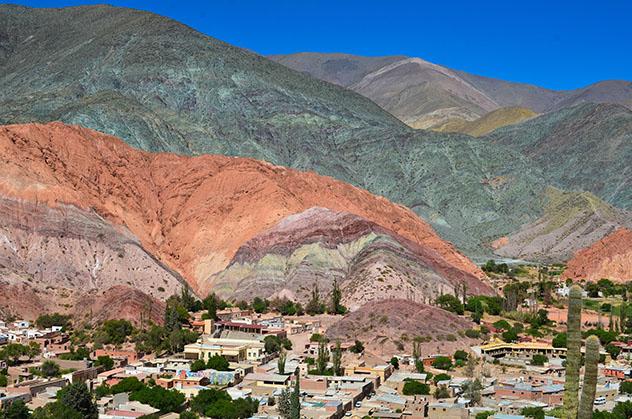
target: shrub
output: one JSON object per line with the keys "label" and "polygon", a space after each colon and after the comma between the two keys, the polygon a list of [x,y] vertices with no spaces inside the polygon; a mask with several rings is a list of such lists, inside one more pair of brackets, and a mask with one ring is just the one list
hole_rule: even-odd
{"label": "shrub", "polygon": [[456,360],[467,360],[469,356],[468,357],[468,353],[463,350],[458,350],[454,352],[453,358]]}
{"label": "shrub", "polygon": [[540,354],[534,354],[532,358],[530,364],[531,362],[531,365],[541,366],[548,362],[548,358],[544,355]]}
{"label": "shrub", "polygon": [[450,380],[451,378],[452,377],[448,374],[444,373],[440,373],[433,377],[433,381],[435,385],[439,382],[441,381]]}
{"label": "shrub", "polygon": [[465,332],[465,336],[469,338],[473,338],[475,339],[480,338],[481,332],[475,329],[467,329]]}
{"label": "shrub", "polygon": [[405,383],[402,391],[404,395],[426,395],[430,394],[430,387],[426,384],[418,381],[410,380]]}
{"label": "shrub", "polygon": [[435,358],[432,364],[433,367],[438,369],[447,370],[451,370],[453,366],[452,362],[450,358],[445,356],[440,356]]}

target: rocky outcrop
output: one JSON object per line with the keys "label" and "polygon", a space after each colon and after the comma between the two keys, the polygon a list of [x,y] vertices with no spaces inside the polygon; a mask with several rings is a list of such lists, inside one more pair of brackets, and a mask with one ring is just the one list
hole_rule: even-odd
{"label": "rocky outcrop", "polygon": [[506,258],[511,258],[548,263],[563,263],[572,257],[576,251],[588,246],[606,236],[622,226],[632,226],[632,216],[630,212],[618,209],[609,205],[590,193],[563,192],[551,187],[547,192],[547,201],[543,215],[537,221],[525,225],[516,233],[500,238],[492,243],[496,255]]}
{"label": "rocky outcrop", "polygon": [[508,108],[502,108],[492,111],[477,119],[470,121],[460,120],[462,121],[450,121],[440,126],[435,126],[433,129],[446,132],[459,132],[477,137],[488,134],[493,131],[502,127],[516,124],[528,120],[538,115],[530,109],[518,107],[510,107]]}
{"label": "rocky outcrop", "polygon": [[331,340],[349,341],[360,340],[368,349],[377,353],[412,353],[412,341],[419,341],[424,355],[454,352],[454,348],[461,348],[473,345],[474,341],[463,336],[464,330],[474,327],[474,323],[469,320],[434,306],[418,303],[404,299],[391,299],[364,305],[358,310],[347,315],[336,323],[329,327],[326,333]]}
{"label": "rocky outcrop", "polygon": [[329,210],[325,208],[311,208],[301,213],[288,216],[271,228],[254,237],[241,246],[227,269],[210,278],[213,288],[223,295],[232,295],[239,299],[249,299],[256,295],[265,297],[288,296],[303,302],[307,301],[315,285],[326,300],[335,279],[343,291],[343,302],[351,309],[355,309],[369,301],[391,298],[407,298],[421,302],[434,300],[436,296],[466,286],[471,294],[492,294],[492,289],[470,273],[456,269],[445,261],[443,257],[434,250],[411,241],[369,220],[346,212]]}
{"label": "rocky outcrop", "polygon": [[[447,278],[484,278],[483,273],[469,260],[444,241],[425,223],[409,210],[362,190],[330,178],[283,168],[255,160],[208,155],[192,158],[166,154],[151,154],[134,149],[115,138],[86,129],[57,123],[10,126],[0,127],[0,192],[4,196],[54,208],[73,206],[84,211],[93,211],[114,225],[122,226],[137,238],[142,246],[160,262],[181,274],[201,296],[209,292],[213,284],[208,278],[224,270],[246,242],[287,217],[313,207],[320,207],[351,213],[392,232],[421,248],[435,259],[435,269]],[[254,258],[252,250],[244,250],[238,258]]]}
{"label": "rocky outcrop", "polygon": [[607,278],[616,282],[625,282],[632,281],[632,231],[625,228],[621,228],[590,246],[577,252],[574,256],[568,263],[561,277],[576,280],[586,279],[584,280],[597,281],[603,278]]}

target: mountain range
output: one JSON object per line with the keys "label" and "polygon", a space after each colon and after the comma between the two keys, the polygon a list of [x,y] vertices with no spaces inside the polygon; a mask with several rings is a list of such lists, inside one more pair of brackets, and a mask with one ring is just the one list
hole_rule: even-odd
{"label": "mountain range", "polygon": [[[121,285],[136,290],[133,307],[150,306],[185,284],[202,296],[212,291],[229,298],[285,296],[304,301],[314,285],[325,294],[337,279],[345,291],[345,304],[356,309],[375,299],[407,297],[423,305],[439,294],[465,285],[472,293],[494,293],[473,261],[496,256],[558,263],[616,231],[630,226],[632,134],[631,88],[629,82],[602,82],[576,91],[560,92],[476,76],[408,57],[358,57],[336,54],[299,54],[266,58],[205,35],[168,18],[136,10],[104,6],[37,9],[2,4],[0,13],[0,125],[1,158],[0,295],[23,295],[30,308],[60,302],[49,309],[79,310],[81,300],[105,309],[107,298],[122,294]],[[109,313],[80,313],[84,316],[107,317]],[[42,293],[58,297],[37,302]]]}
{"label": "mountain range", "polygon": [[367,57],[336,53],[298,53],[286,55],[272,55],[270,58],[288,67],[357,92],[367,97],[412,127],[445,130],[456,130],[461,123],[476,120],[495,110],[510,107],[522,107],[536,113],[545,113],[585,103],[612,103],[632,108],[632,83],[620,80],[601,81],[576,90],[556,91],[532,85],[489,78],[451,69],[416,57],[397,56],[377,57]]}

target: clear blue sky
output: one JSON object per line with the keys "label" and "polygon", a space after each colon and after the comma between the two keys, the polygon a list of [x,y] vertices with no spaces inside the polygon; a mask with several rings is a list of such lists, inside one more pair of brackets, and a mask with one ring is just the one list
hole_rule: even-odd
{"label": "clear blue sky", "polygon": [[[619,79],[632,80],[632,0],[545,0],[444,1],[402,0],[379,1],[369,0],[250,0],[165,1],[111,0],[111,4],[147,10],[171,17],[219,39],[263,54],[288,53],[304,51],[343,52],[364,55],[405,55],[416,56],[454,68],[492,77],[531,83],[554,89],[576,88],[602,79]],[[32,7],[56,7],[104,2],[62,0],[17,1]]]}

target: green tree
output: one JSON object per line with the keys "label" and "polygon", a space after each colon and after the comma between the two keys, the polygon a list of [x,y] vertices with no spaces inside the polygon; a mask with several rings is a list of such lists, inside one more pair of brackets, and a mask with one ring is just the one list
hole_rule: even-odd
{"label": "green tree", "polygon": [[493,411],[483,411],[485,412],[480,412],[476,414],[475,419],[486,419],[494,415],[495,412]]}
{"label": "green tree", "polygon": [[39,368],[39,372],[42,377],[56,377],[60,375],[60,368],[58,364],[50,360],[45,360]]}
{"label": "green tree", "polygon": [[267,300],[265,300],[259,297],[255,297],[252,303],[253,310],[257,313],[262,313],[267,312],[268,308],[268,304]]}
{"label": "green tree", "polygon": [[622,394],[632,394],[632,381],[623,381],[622,383],[621,381],[619,388],[619,392]]}
{"label": "green tree", "polygon": [[227,401],[231,400],[230,396],[223,390],[211,389],[205,389],[200,391],[199,391],[197,395],[191,398],[190,405],[191,410],[201,415],[204,415],[208,407],[222,400]]}
{"label": "green tree", "polygon": [[98,412],[96,404],[93,399],[92,395],[85,384],[86,383],[74,383],[63,388],[58,392],[57,397],[60,402],[78,412],[86,419],[98,419]]}
{"label": "green tree", "polygon": [[609,353],[612,359],[616,359],[618,357],[621,352],[621,348],[618,346],[611,344],[609,344],[605,346],[605,350]]}
{"label": "green tree", "polygon": [[358,340],[355,340],[354,344],[350,349],[351,352],[358,354],[362,353],[364,350],[364,346],[362,342]]}
{"label": "green tree", "polygon": [[82,414],[70,407],[65,405],[59,401],[54,402],[46,404],[45,406],[35,409],[32,415],[31,414],[31,419],[61,419],[59,418],[68,419],[83,419]]}
{"label": "green tree", "polygon": [[8,376],[4,374],[0,373],[0,387],[7,387],[8,385]]}
{"label": "green tree", "polygon": [[544,419],[545,415],[544,410],[540,407],[526,407],[521,410],[521,414],[526,417],[529,418],[540,419]]}
{"label": "green tree", "polygon": [[333,352],[332,359],[333,368],[333,372],[335,376],[341,376],[342,374],[342,368],[341,364],[342,358],[342,352],[341,347],[339,339],[336,343],[335,348]]}
{"label": "green tree", "polygon": [[146,386],[141,389],[133,392],[130,395],[130,400],[132,400],[147,404],[163,412],[175,412],[181,407],[185,400],[184,394],[174,389],[170,390],[165,389],[159,386],[146,387]]}
{"label": "green tree", "polygon": [[312,288],[311,297],[305,309],[306,313],[311,315],[320,314],[324,313],[324,306],[320,300],[320,293],[316,282]]}
{"label": "green tree", "polygon": [[453,295],[449,294],[445,294],[440,296],[435,300],[435,304],[441,308],[448,311],[461,315],[464,313],[464,306],[458,298]]}
{"label": "green tree", "polygon": [[295,376],[295,382],[294,387],[290,401],[290,419],[300,419],[301,417],[300,412],[301,408],[300,399],[300,379],[298,371]]}
{"label": "green tree", "polygon": [[114,319],[110,320],[106,320],[103,324],[102,329],[105,335],[106,339],[104,343],[108,343],[118,345],[123,343],[126,341],[127,337],[131,335],[133,331],[133,326],[129,321],[125,320],[119,320]]}
{"label": "green tree", "polygon": [[277,409],[281,417],[285,419],[289,419],[291,416],[291,403],[292,393],[289,388],[284,388],[281,393],[277,405]]}
{"label": "green tree", "polygon": [[483,387],[479,379],[475,379],[470,381],[465,382],[462,386],[463,396],[471,401],[474,405],[478,405],[481,400],[481,392]]}
{"label": "green tree", "polygon": [[548,357],[544,356],[546,355],[538,354],[534,354],[531,360],[531,365],[540,366],[541,366],[548,362]]}
{"label": "green tree", "polygon": [[334,278],[333,286],[331,294],[331,314],[345,314],[347,310],[341,303],[342,297],[342,293],[336,278]]}
{"label": "green tree", "polygon": [[454,359],[457,360],[462,360],[464,361],[468,359],[469,357],[467,352],[463,350],[456,350],[453,356]]}
{"label": "green tree", "polygon": [[433,379],[434,384],[437,385],[438,382],[442,381],[451,380],[451,376],[448,374],[445,373],[441,373],[434,376]]}
{"label": "green tree", "polygon": [[141,390],[145,385],[135,377],[126,377],[116,384],[111,387],[111,394],[128,393]]}
{"label": "green tree", "polygon": [[31,413],[22,400],[17,400],[11,403],[5,403],[0,411],[0,419],[27,419],[31,417]]}
{"label": "green tree", "polygon": [[399,359],[396,357],[392,357],[390,361],[390,363],[395,369],[399,369]]}
{"label": "green tree", "polygon": [[67,329],[70,325],[70,316],[57,313],[50,314],[43,314],[38,317],[35,323],[38,327],[42,329],[51,328],[54,326],[60,326],[64,329]]}
{"label": "green tree", "polygon": [[330,357],[329,350],[326,343],[322,339],[319,343],[316,362],[317,372],[320,375],[324,374],[326,370]]}
{"label": "green tree", "polygon": [[448,370],[452,369],[453,366],[452,361],[449,357],[443,356],[437,356],[433,361],[432,366],[435,368],[444,370]]}
{"label": "green tree", "polygon": [[185,411],[181,413],[180,412],[179,419],[199,419],[199,415],[193,412],[189,411]]}
{"label": "green tree", "polygon": [[211,357],[210,357],[207,362],[207,368],[219,371],[228,371],[230,370],[229,366],[229,362],[226,359],[226,358],[220,355],[215,355]]}
{"label": "green tree", "polygon": [[191,363],[190,370],[193,372],[204,370],[208,367],[207,366],[206,362],[202,359],[196,359]]}
{"label": "green tree", "polygon": [[426,395],[430,394],[430,387],[426,384],[418,381],[412,380],[407,380],[404,384],[402,391],[403,395]]}
{"label": "green tree", "polygon": [[279,374],[285,374],[285,369],[287,354],[285,351],[281,350],[279,353],[279,357],[277,363],[278,370]]}
{"label": "green tree", "polygon": [[559,333],[553,338],[552,342],[552,346],[556,348],[565,348],[567,345],[567,334],[565,333]]}
{"label": "green tree", "polygon": [[112,369],[114,365],[114,361],[111,357],[107,356],[99,356],[95,362],[94,363],[95,366],[103,366],[106,371]]}

